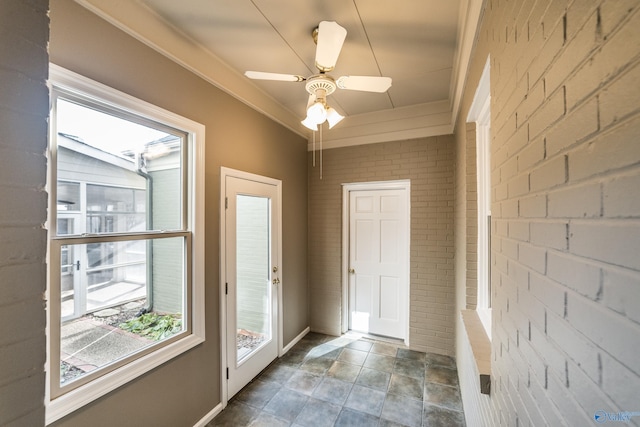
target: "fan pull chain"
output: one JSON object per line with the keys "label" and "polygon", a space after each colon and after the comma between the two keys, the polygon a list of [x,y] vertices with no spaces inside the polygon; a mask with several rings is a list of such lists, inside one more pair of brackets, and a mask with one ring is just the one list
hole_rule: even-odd
{"label": "fan pull chain", "polygon": [[[322,124],[318,126],[319,130],[319,158],[320,176],[320,180],[324,179],[323,178],[323,140],[322,131],[323,127]],[[312,165],[315,169],[316,165],[316,131],[312,131]]]}
{"label": "fan pull chain", "polygon": [[323,176],[323,148],[322,143],[323,145],[322,128],[323,128],[322,123],[319,127],[320,129],[320,151],[319,155],[320,159],[320,180],[322,180]]}

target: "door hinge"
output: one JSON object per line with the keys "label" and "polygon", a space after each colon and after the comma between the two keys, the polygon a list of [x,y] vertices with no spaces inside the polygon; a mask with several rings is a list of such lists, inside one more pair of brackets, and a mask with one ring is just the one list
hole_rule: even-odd
{"label": "door hinge", "polygon": [[227,366],[226,371],[226,378],[228,381],[229,377],[229,369]]}
{"label": "door hinge", "polygon": [[228,295],[228,283],[225,283],[225,294]]}
{"label": "door hinge", "polygon": [[228,197],[225,197],[225,209],[228,209]]}

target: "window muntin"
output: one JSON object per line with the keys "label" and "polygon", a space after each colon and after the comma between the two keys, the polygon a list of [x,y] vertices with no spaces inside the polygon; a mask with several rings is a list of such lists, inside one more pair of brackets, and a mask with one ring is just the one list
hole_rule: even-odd
{"label": "window muntin", "polygon": [[[194,247],[203,248],[203,242],[193,232],[202,226],[203,196],[203,164],[198,155],[203,156],[204,127],[52,65],[52,99],[50,153],[50,217],[48,223],[50,233],[48,305],[49,365],[47,372],[47,423],[52,422],[203,341],[204,337],[203,270],[202,256],[194,253]],[[92,344],[108,342],[101,332],[108,328],[110,338],[123,334],[119,318],[115,326],[107,324],[95,314],[106,309],[119,309],[133,301],[144,302],[139,306],[129,305],[129,311],[136,315],[148,311],[170,320],[173,326],[157,340],[143,337],[135,338],[143,343],[119,353],[94,352],[94,366],[83,365],[80,357]],[[70,341],[80,335],[65,333],[90,316],[94,323],[79,329],[85,334],[82,348],[70,347]],[[97,132],[83,133],[85,127]],[[68,375],[72,364],[76,371]],[[101,125],[94,119],[101,117]]]}

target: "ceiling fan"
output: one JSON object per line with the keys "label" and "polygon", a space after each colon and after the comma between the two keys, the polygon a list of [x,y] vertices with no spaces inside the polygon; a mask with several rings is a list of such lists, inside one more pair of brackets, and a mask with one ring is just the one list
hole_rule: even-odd
{"label": "ceiling fan", "polygon": [[370,76],[341,76],[337,80],[327,73],[334,69],[347,33],[346,29],[335,22],[329,21],[322,21],[312,33],[313,38],[317,46],[316,50],[315,63],[318,73],[308,77],[297,75],[252,71],[246,71],[245,75],[251,79],[296,82],[306,81],[305,87],[310,96],[307,106],[307,117],[301,123],[313,131],[318,130],[318,126],[327,121],[330,129],[345,117],[327,104],[326,97],[331,94],[337,89],[341,89],[383,93],[391,87],[392,79],[388,77]]}

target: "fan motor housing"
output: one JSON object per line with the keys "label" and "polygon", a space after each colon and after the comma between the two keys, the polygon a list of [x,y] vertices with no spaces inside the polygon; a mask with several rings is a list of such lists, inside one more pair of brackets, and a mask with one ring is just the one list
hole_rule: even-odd
{"label": "fan motor housing", "polygon": [[305,87],[308,93],[314,95],[316,94],[316,91],[320,89],[325,91],[326,95],[330,95],[336,90],[337,86],[333,78],[325,74],[319,74],[308,78]]}

